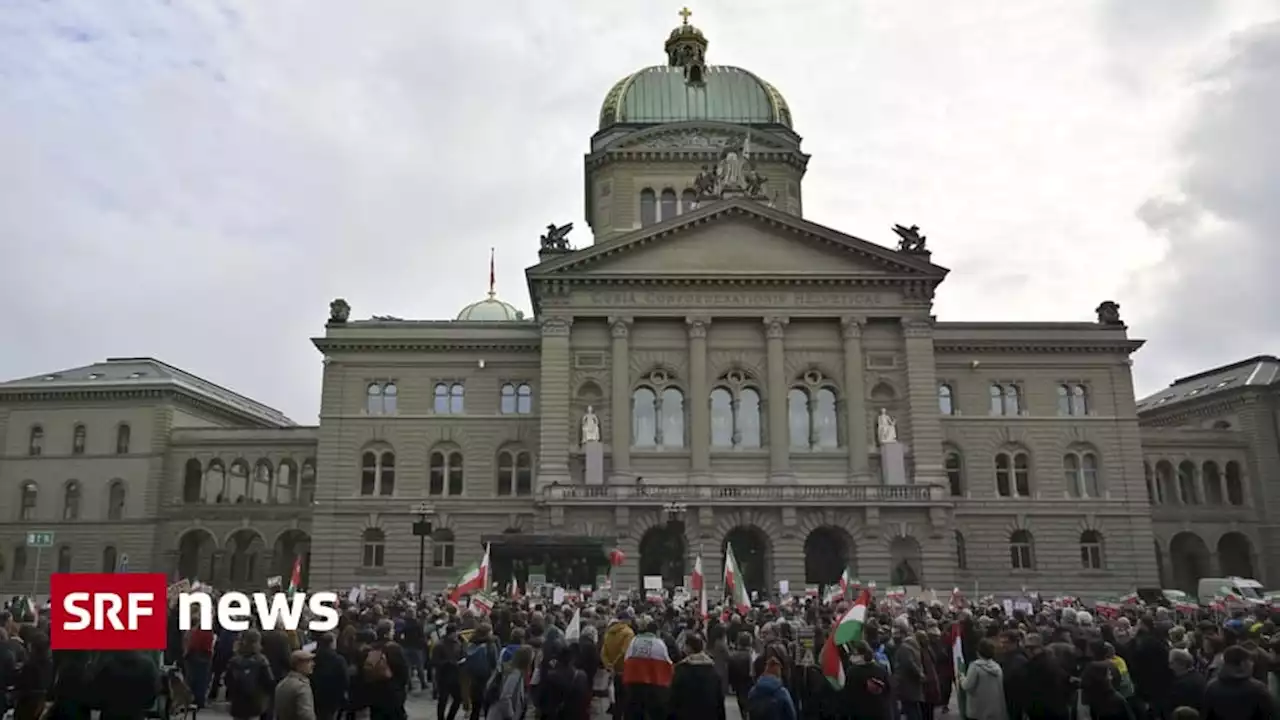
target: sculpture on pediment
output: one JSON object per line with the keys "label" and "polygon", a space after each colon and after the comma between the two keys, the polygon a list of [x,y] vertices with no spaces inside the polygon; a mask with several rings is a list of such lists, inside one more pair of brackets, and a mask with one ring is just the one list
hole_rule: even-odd
{"label": "sculpture on pediment", "polygon": [[547,233],[540,238],[542,251],[553,251],[562,252],[570,250],[568,236],[574,226],[572,222],[559,227],[553,223],[547,226]]}
{"label": "sculpture on pediment", "polygon": [[720,191],[742,189],[744,185],[744,172],[747,156],[749,152],[749,139],[741,145],[732,144],[726,145],[722,152],[717,168],[718,187]]}
{"label": "sculpture on pediment", "polygon": [[1096,309],[1098,324],[1119,326],[1124,324],[1120,316],[1120,305],[1112,300],[1102,302]]}
{"label": "sculpture on pediment", "polygon": [[700,172],[694,179],[693,186],[695,193],[698,198],[712,197],[716,194],[718,185],[717,174],[716,170],[708,165],[704,164]]}
{"label": "sculpture on pediment", "polygon": [[745,186],[748,196],[753,197],[765,197],[764,186],[767,182],[768,178],[757,170],[752,160],[744,172],[744,180]]}
{"label": "sculpture on pediment", "polygon": [[877,421],[877,435],[879,443],[883,445],[897,442],[896,422],[893,417],[889,415],[886,409],[881,407]]}
{"label": "sculpture on pediment", "polygon": [[926,236],[920,233],[920,229],[918,225],[914,225],[907,227],[899,224],[895,224],[892,229],[899,238],[898,250],[901,252],[914,253],[922,253],[927,252],[926,245]]}
{"label": "sculpture on pediment", "polygon": [[334,323],[346,323],[349,319],[351,308],[347,301],[342,298],[336,298],[331,302],[329,307],[330,313],[329,322]]}

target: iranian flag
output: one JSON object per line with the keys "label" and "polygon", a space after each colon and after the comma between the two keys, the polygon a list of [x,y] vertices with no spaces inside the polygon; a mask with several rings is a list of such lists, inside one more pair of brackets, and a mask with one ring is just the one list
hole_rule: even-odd
{"label": "iranian flag", "polygon": [[458,579],[453,590],[450,595],[450,601],[457,604],[462,596],[475,594],[488,588],[490,561],[489,546],[486,546],[485,552],[478,565],[474,565],[465,570]]}
{"label": "iranian flag", "polygon": [[705,618],[707,614],[707,601],[702,560],[700,553],[695,559],[695,565],[691,577],[692,590],[698,593],[700,616]]}
{"label": "iranian flag", "polygon": [[862,636],[863,627],[871,600],[869,592],[864,590],[859,595],[853,606],[839,619],[830,632],[821,651],[820,662],[823,673],[835,689],[842,689],[845,683],[844,666],[839,647],[858,641]]}
{"label": "iranian flag", "polygon": [[847,566],[842,572],[839,582],[840,591],[843,597],[847,597],[850,586],[858,587],[858,581],[852,578]]}
{"label": "iranian flag", "polygon": [[964,675],[967,669],[967,662],[964,656],[963,643],[963,629],[961,623],[954,623],[951,629],[951,637],[953,657],[954,679],[956,688],[958,716],[962,718],[967,717],[966,712],[967,699],[963,687]]}
{"label": "iranian flag", "polygon": [[743,613],[750,610],[750,598],[747,590],[731,544],[726,546],[724,576],[724,582],[726,590],[732,601],[732,607]]}
{"label": "iranian flag", "polygon": [[293,564],[287,593],[291,596],[297,592],[301,588],[302,562],[301,555],[296,556]]}

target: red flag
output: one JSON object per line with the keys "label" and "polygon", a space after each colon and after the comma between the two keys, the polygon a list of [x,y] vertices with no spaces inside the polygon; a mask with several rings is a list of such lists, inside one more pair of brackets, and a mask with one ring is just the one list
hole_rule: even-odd
{"label": "red flag", "polygon": [[491,247],[490,269],[489,276],[489,295],[493,296],[495,293],[496,278],[494,248]]}
{"label": "red flag", "polygon": [[288,590],[290,594],[298,591],[301,586],[301,566],[302,560],[301,555],[296,555],[292,568]]}

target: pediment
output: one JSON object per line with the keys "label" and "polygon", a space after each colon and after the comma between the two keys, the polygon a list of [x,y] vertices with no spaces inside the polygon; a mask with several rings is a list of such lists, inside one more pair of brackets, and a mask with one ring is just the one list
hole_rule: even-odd
{"label": "pediment", "polygon": [[[717,123],[683,123],[649,129],[623,136],[607,146],[605,150],[663,150],[718,151],[729,143],[741,143],[745,133],[742,127]],[[794,144],[788,145],[763,130],[751,130],[750,137],[752,147],[758,151],[789,151],[795,149]]]}
{"label": "pediment", "polygon": [[792,215],[748,200],[734,200],[715,203],[669,221],[569,253],[529,269],[530,277],[556,276],[647,277],[703,277],[856,278],[943,279],[948,270],[931,264],[925,256],[907,254],[825,228]]}

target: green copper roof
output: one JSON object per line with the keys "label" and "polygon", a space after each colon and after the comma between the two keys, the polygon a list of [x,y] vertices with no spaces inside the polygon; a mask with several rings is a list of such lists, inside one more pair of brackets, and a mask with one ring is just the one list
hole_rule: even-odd
{"label": "green copper roof", "polygon": [[733,66],[709,66],[705,68],[704,82],[697,84],[686,83],[683,67],[653,66],[641,70],[620,80],[607,95],[600,112],[600,130],[616,124],[662,124],[694,120],[710,120],[741,124],[778,124],[791,127],[791,113],[785,100],[773,86],[748,71]]}

